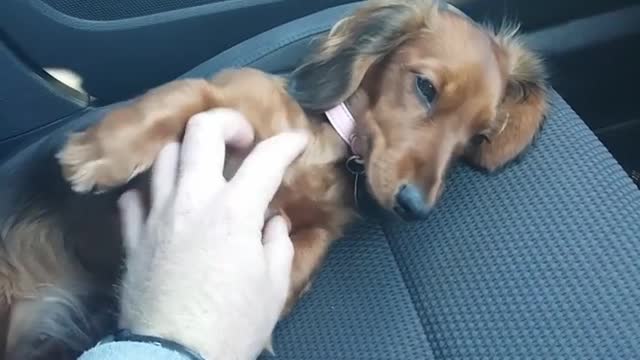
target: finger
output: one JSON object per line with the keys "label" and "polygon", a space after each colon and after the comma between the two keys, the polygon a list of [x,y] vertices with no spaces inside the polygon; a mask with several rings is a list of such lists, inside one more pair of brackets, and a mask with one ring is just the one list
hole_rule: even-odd
{"label": "finger", "polygon": [[305,133],[299,132],[292,132],[277,135],[259,143],[245,160],[230,183],[231,198],[238,202],[250,216],[262,216],[265,212],[269,203],[272,199],[281,183],[285,172],[290,164],[301,154],[309,140],[309,136]]}
{"label": "finger", "polygon": [[290,279],[294,250],[290,237],[287,223],[282,216],[275,216],[266,223],[263,233],[264,254],[272,282],[272,285],[277,294],[282,296],[283,303],[288,293],[290,284]]}
{"label": "finger", "polygon": [[189,201],[193,200],[190,194],[196,195],[200,198],[207,195],[200,192],[206,191],[215,193],[225,182],[223,175],[223,170],[225,159],[225,145],[240,147],[247,147],[252,143],[254,134],[251,126],[241,113],[234,110],[220,108],[194,115],[188,122],[183,142],[180,167],[179,193],[181,198],[183,190]]}
{"label": "finger", "polygon": [[126,254],[128,256],[136,249],[139,244],[139,240],[142,234],[142,229],[144,225],[144,210],[140,194],[133,189],[122,194],[118,201],[118,206],[120,211],[121,231],[125,248]]}
{"label": "finger", "polygon": [[162,149],[155,163],[152,171],[151,186],[151,214],[155,214],[160,209],[164,207],[170,197],[174,193],[176,185],[179,162],[180,147],[178,143],[170,143]]}

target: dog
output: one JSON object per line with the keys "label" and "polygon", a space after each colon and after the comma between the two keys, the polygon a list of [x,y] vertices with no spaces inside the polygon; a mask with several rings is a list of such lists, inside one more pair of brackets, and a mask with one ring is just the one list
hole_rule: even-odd
{"label": "dog", "polygon": [[[424,220],[442,196],[448,169],[460,160],[489,173],[500,169],[521,156],[537,136],[548,111],[548,89],[543,61],[520,41],[515,27],[506,26],[494,31],[430,0],[385,0],[367,2],[352,15],[339,22],[318,43],[306,61],[285,78],[248,68],[225,70],[208,79],[185,79],[167,83],[116,109],[88,129],[72,134],[57,155],[64,181],[54,190],[26,204],[6,225],[2,237],[0,275],[2,290],[0,313],[5,317],[6,359],[72,359],[116,327],[116,286],[124,260],[115,199],[128,188],[148,189],[148,171],[163,146],[182,137],[187,120],[212,108],[230,108],[239,111],[254,125],[257,142],[284,131],[300,129],[311,133],[310,144],[287,172],[270,208],[289,218],[294,254],[290,294],[283,316],[288,313],[308,287],[333,242],[340,238],[344,228],[358,217],[356,193],[364,188],[381,207],[405,220]],[[224,176],[232,176],[245,154],[229,149]]]}

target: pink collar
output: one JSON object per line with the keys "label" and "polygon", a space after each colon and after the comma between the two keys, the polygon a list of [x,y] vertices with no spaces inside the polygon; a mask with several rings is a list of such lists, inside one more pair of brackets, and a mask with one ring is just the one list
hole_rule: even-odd
{"label": "pink collar", "polygon": [[[344,102],[325,112],[326,115],[330,123],[338,134],[349,147],[352,154],[347,159],[345,164],[348,171],[356,176],[356,183],[355,188],[357,193],[358,176],[365,173],[364,161],[356,145],[357,137],[355,133],[356,122],[354,117],[349,110]],[[357,195],[356,197],[356,204],[357,202]]]}
{"label": "pink collar", "polygon": [[354,145],[356,140],[355,129],[355,119],[344,102],[325,112],[326,115],[330,123],[338,134],[349,147],[354,155],[358,155]]}

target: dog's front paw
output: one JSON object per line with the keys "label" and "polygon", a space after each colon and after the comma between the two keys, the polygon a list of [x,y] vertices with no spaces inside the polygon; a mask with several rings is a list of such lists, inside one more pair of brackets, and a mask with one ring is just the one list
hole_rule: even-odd
{"label": "dog's front paw", "polygon": [[94,192],[99,193],[126,183],[144,168],[133,162],[134,154],[127,156],[125,151],[108,151],[99,140],[88,132],[79,132],[71,135],[62,150],[57,154],[57,158],[62,168],[62,173],[64,177],[70,184],[73,190],[80,193]]}

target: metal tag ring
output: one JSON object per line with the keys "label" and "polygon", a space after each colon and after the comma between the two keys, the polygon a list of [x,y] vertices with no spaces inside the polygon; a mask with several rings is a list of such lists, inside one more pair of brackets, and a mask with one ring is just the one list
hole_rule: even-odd
{"label": "metal tag ring", "polygon": [[364,161],[360,156],[354,155],[347,159],[345,166],[349,172],[355,175],[363,174],[365,171],[365,165]]}

